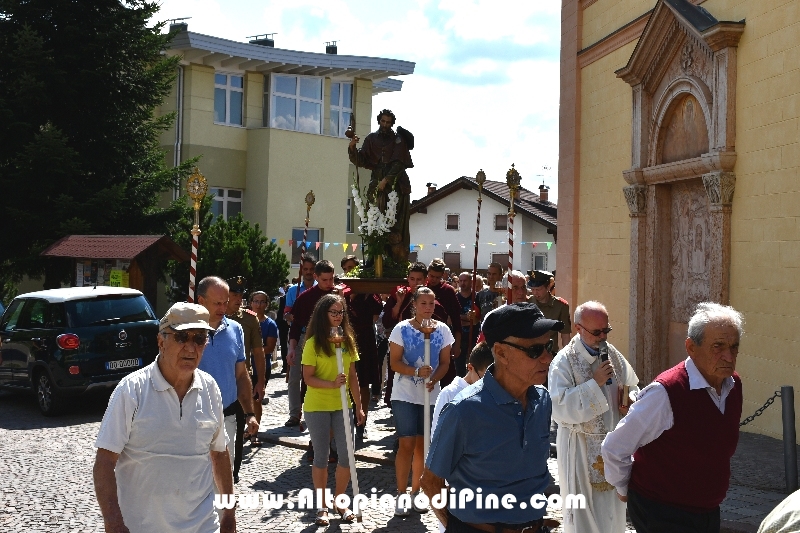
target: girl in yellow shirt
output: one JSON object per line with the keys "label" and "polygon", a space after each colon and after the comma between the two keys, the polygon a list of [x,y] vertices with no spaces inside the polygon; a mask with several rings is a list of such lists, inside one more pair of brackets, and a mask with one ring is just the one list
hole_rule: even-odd
{"label": "girl in yellow shirt", "polygon": [[[335,496],[344,493],[350,479],[349,459],[345,449],[346,443],[342,404],[339,389],[343,384],[348,387],[356,406],[355,415],[360,426],[365,422],[365,414],[361,408],[360,393],[355,365],[359,358],[353,330],[349,322],[344,298],[335,294],[327,294],[318,301],[307,329],[308,337],[304,347],[301,361],[304,379],[308,388],[304,401],[305,418],[309,431],[313,448],[319,450],[328,450],[332,430],[338,449],[338,463],[335,476]],[[312,480],[315,489],[326,490],[328,474],[327,454],[317,453],[314,459],[312,469]],[[339,374],[334,344],[329,341],[331,328],[341,326],[343,330],[342,354],[344,373]],[[316,525],[328,525],[327,507],[317,509]],[[356,518],[351,509],[336,509],[343,521],[351,522]],[[353,406],[348,395],[348,408]]]}

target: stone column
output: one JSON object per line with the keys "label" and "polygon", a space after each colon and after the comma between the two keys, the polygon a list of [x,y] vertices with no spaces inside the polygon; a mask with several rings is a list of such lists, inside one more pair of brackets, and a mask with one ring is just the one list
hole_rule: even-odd
{"label": "stone column", "polygon": [[643,334],[645,314],[644,301],[646,226],[647,187],[640,184],[634,184],[623,188],[631,219],[630,258],[629,330],[629,345],[627,357],[633,366],[638,376],[644,376],[644,338]]}
{"label": "stone column", "polygon": [[709,270],[709,282],[710,286],[709,297],[712,301],[728,305],[730,296],[731,222],[731,208],[735,187],[735,174],[731,172],[716,171],[711,173],[704,174],[702,178],[705,189],[709,199],[711,262]]}
{"label": "stone column", "polygon": [[665,345],[668,334],[671,298],[671,185],[648,185],[646,196],[646,232],[644,260],[644,284],[643,300],[644,316],[641,332],[643,338],[642,373],[638,375],[642,381],[648,382],[661,372],[667,368],[668,350]]}

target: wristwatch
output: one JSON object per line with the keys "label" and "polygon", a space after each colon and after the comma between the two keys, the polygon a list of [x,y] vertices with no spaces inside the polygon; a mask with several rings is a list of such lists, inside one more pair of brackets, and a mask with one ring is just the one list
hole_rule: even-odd
{"label": "wristwatch", "polygon": [[245,419],[247,419],[252,416],[253,417],[255,417],[254,413],[245,413],[244,415]]}
{"label": "wristwatch", "polygon": [[419,367],[416,367],[414,371],[414,375],[415,377],[419,377]]}

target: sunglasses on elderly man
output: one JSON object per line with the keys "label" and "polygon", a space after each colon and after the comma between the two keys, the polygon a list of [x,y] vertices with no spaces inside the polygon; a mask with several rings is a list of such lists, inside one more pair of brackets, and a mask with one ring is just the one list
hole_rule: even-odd
{"label": "sunglasses on elderly man", "polygon": [[545,344],[535,344],[529,347],[525,347],[506,341],[495,341],[498,343],[511,346],[525,353],[529,358],[536,359],[540,357],[544,350],[552,354],[554,347],[554,342],[552,338]]}
{"label": "sunglasses on elderly man", "polygon": [[580,326],[588,333],[593,336],[598,337],[602,334],[604,334],[608,335],[612,330],[612,328],[610,327],[594,330],[590,330],[586,328],[581,324],[576,324]]}
{"label": "sunglasses on elderly man", "polygon": [[204,346],[208,343],[209,335],[206,333],[197,333],[191,334],[186,331],[177,331],[173,333],[163,332],[161,334],[168,335],[172,335],[177,343],[184,344],[191,339],[197,346]]}

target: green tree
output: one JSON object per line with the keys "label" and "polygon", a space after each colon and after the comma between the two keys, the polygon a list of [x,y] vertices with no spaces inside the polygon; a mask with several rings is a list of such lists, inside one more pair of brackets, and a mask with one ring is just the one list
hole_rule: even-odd
{"label": "green tree", "polygon": [[[226,221],[219,219],[213,224],[210,210],[211,198],[206,196],[201,209],[201,233],[199,240],[197,271],[197,283],[205,276],[213,275],[226,279],[239,275],[247,277],[249,291],[261,290],[272,296],[277,295],[279,284],[289,275],[289,260],[279,247],[264,236],[258,224],[252,226],[240,213]],[[188,298],[189,265],[171,260],[167,271],[176,285],[168,289],[168,295],[172,301],[184,301]],[[185,218],[174,234],[175,241],[188,251],[191,251],[191,236],[190,232],[193,222],[193,216]]]}
{"label": "green tree", "polygon": [[0,249],[0,286],[23,277],[45,275],[45,287],[52,287],[69,278],[68,262],[46,261],[39,255],[41,250],[67,234],[164,234],[188,212],[185,199],[165,203],[161,198],[191,171],[192,160],[176,168],[167,168],[158,136],[172,125],[174,115],[156,116],[154,112],[170,92],[176,73],[178,58],[161,55],[173,36],[160,33],[164,25],[148,23],[158,11],[158,3],[142,0],[0,0],[0,190],[4,191],[3,245]]}

